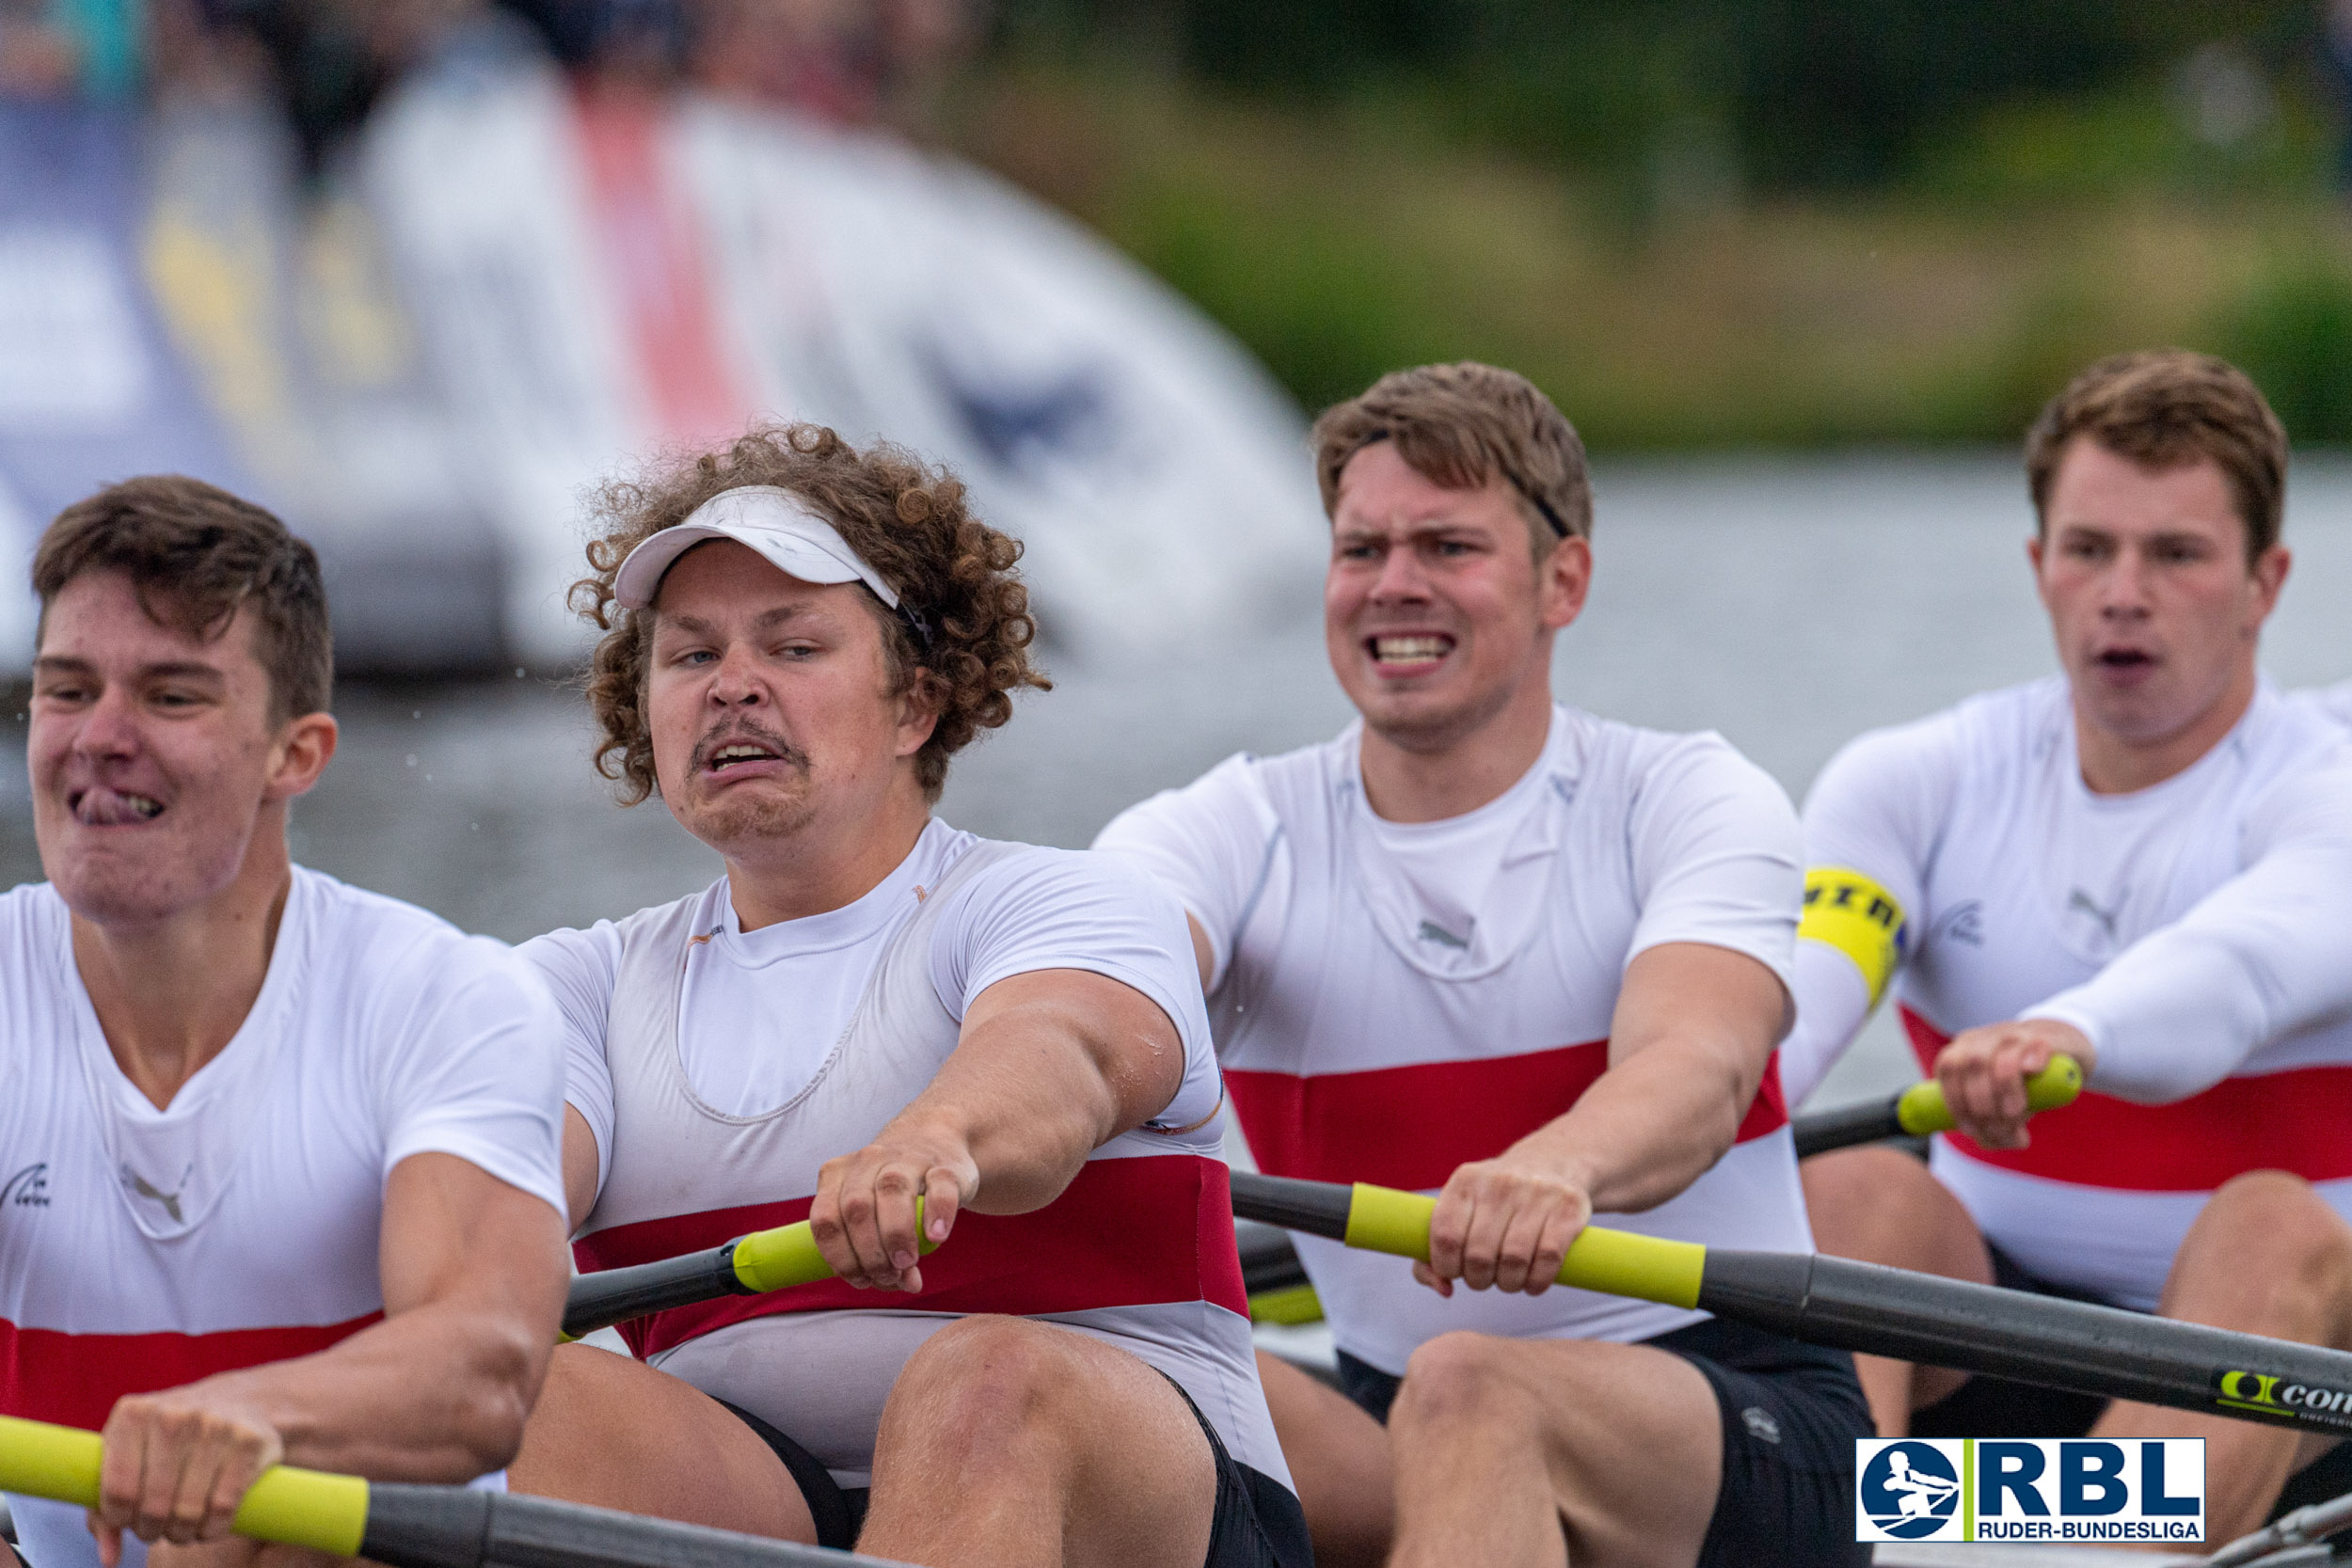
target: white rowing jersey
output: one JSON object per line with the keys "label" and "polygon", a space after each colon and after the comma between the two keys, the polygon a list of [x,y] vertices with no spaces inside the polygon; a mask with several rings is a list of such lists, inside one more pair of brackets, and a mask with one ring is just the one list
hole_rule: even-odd
{"label": "white rowing jersey", "polygon": [[1989,1151],[1958,1135],[1937,1138],[1931,1164],[1989,1238],[2035,1275],[2127,1306],[2153,1310],[2182,1236],[2212,1192],[2236,1174],[2272,1167],[2303,1176],[2352,1218],[2352,749],[2331,721],[2264,683],[2245,718],[2203,757],[2174,777],[2131,795],[2094,795],[2082,781],[2068,687],[2055,678],[1979,696],[1927,720],[1866,735],[1846,747],[1820,776],[1804,814],[1812,870],[1799,966],[1799,1024],[1783,1054],[1788,1092],[1800,1095],[1851,1039],[1892,973],[1902,1021],[1924,1071],[1957,1032],[2015,1018],[2051,1017],[2081,1029],[2098,1052],[2090,1088],[2074,1105],[2034,1120],[2026,1150]]}
{"label": "white rowing jersey", "polygon": [[[1234,1104],[1256,1161],[1268,1174],[1436,1191],[1462,1163],[1490,1157],[1566,1111],[1607,1067],[1608,1038],[1624,967],[1637,953],[1665,942],[1705,942],[1752,956],[1787,982],[1802,875],[1796,816],[1777,785],[1717,736],[1649,733],[1559,706],[1539,761],[1504,796],[1464,816],[1430,824],[1385,823],[1365,803],[1357,724],[1327,744],[1273,758],[1232,757],[1192,784],[1136,805],[1104,829],[1097,847],[1134,860],[1166,881],[1200,923],[1214,951],[1210,1009]],[[1458,1290],[1450,1300],[1412,1282],[1406,1261],[1300,1236],[1298,1246],[1340,1348],[1395,1375],[1418,1344],[1447,1331],[1634,1341],[1674,1330],[1705,1314],[1561,1288],[1539,1296]],[[1667,1237],[1754,1248],[1812,1249],[1776,1076],[1769,1070],[1732,1150],[1678,1196],[1643,1214],[1600,1216],[1609,1225]]]}
{"label": "white rowing jersey", "polygon": [[1171,1019],[1186,1051],[1182,1086],[1157,1117],[1099,1148],[1055,1203],[1025,1216],[961,1213],[947,1243],[924,1260],[922,1294],[856,1291],[837,1280],[656,1313],[623,1328],[631,1350],[656,1366],[768,1421],[814,1453],[844,1486],[866,1486],[882,1408],[906,1360],[940,1326],[972,1313],[1019,1314],[1071,1327],[1132,1353],[1182,1386],[1238,1461],[1289,1484],[1255,1370],[1221,1149],[1222,1091],[1182,913],[1158,887],[1100,856],[978,839],[934,820],[898,868],[850,906],[744,932],[723,879],[702,894],[588,930],[552,932],[522,949],[544,967],[567,1018],[569,1095],[598,1144],[600,1192],[575,1244],[585,1272],[674,1257],[807,1217],[823,1163],[864,1147],[929,1085],[957,1045],[963,1015],[986,989],[1017,974],[1057,969],[1099,973],[1147,996]]}
{"label": "white rowing jersey", "polygon": [[[20,886],[0,898],[0,1414],[99,1429],[119,1398],[325,1350],[382,1317],[378,1239],[386,1179],[400,1162],[425,1151],[453,1154],[562,1210],[560,1020],[537,974],[502,944],[460,933],[429,913],[296,867],[262,990],[234,1037],[159,1111],[117,1066],[73,961],[69,910],[48,884]],[[94,1568],[97,1557],[80,1508],[13,1497],[9,1505],[37,1568]]]}
{"label": "white rowing jersey", "polygon": [[2348,729],[2352,729],[2352,679],[2329,687],[2303,689],[2292,694],[2291,700],[2310,706]]}

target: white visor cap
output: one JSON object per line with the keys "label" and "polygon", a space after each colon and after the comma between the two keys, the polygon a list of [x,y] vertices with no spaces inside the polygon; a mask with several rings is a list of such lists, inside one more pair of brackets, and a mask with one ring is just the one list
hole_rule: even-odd
{"label": "white visor cap", "polygon": [[623,609],[650,609],[665,573],[685,551],[708,539],[728,539],[749,547],[788,576],[822,586],[861,580],[888,607],[904,614],[897,591],[845,542],[834,527],[803,498],[778,486],[754,485],[726,490],[702,504],[681,523],[655,533],[632,549],[614,575],[613,598]]}

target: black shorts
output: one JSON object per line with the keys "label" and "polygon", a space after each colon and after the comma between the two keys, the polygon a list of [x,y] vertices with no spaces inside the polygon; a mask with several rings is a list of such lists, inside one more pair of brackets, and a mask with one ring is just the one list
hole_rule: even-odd
{"label": "black shorts", "polygon": [[[1309,1533],[1301,1506],[1289,1489],[1272,1478],[1232,1458],[1221,1438],[1181,1386],[1168,1379],[1199,1423],[1211,1447],[1215,1469],[1216,1492],[1211,1538],[1203,1568],[1312,1568]],[[869,1488],[842,1488],[819,1461],[780,1431],[749,1412],[721,1401],[776,1453],[799,1487],[816,1528],[818,1545],[851,1550],[866,1518]]]}
{"label": "black shorts", "polygon": [[[2107,1405],[2106,1398],[2014,1382],[1987,1374],[1975,1374],[1947,1398],[1913,1412],[1910,1435],[1924,1437],[2077,1437],[2087,1433]],[[2352,1443],[2339,1443],[2290,1477],[2269,1517],[2352,1491]],[[2000,1248],[1987,1241],[1995,1284],[2001,1288],[2103,1306],[2119,1305],[2106,1299],[2034,1275]]]}
{"label": "black shorts", "polygon": [[[1849,1354],[1806,1344],[1740,1323],[1712,1319],[1641,1342],[1679,1356],[1702,1372],[1716,1395],[1723,1435],[1722,1478],[1697,1568],[1748,1568],[1764,1562],[1793,1568],[1856,1568],[1870,1561],[1870,1547],[1853,1540],[1854,1441],[1876,1434]],[[1342,1352],[1338,1360],[1343,1390],[1384,1423],[1402,1381]]]}

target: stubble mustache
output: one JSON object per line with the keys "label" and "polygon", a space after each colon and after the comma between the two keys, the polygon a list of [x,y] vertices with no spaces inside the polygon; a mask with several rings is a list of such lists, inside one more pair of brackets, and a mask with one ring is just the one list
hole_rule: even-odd
{"label": "stubble mustache", "polygon": [[690,770],[694,777],[704,775],[717,752],[728,746],[750,743],[766,748],[778,759],[795,768],[805,769],[809,762],[807,754],[792,745],[780,734],[739,721],[709,733],[698,741],[690,755]]}

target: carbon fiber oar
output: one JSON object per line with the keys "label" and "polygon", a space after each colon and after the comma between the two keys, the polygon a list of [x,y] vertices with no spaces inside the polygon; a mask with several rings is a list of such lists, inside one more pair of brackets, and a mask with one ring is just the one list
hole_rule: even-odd
{"label": "carbon fiber oar", "polygon": [[[308,1547],[342,1557],[361,1557],[396,1568],[888,1568],[881,1560],[558,1501],[451,1486],[374,1483],[354,1477],[278,1465],[257,1480],[235,1516],[236,1532],[253,1539]],[[97,1433],[0,1417],[0,1489],[90,1508],[98,1499],[102,1448]]]}
{"label": "carbon fiber oar", "polygon": [[[1930,1079],[1915,1084],[1889,1099],[1858,1103],[1794,1118],[1792,1129],[1798,1157],[1804,1158],[1838,1148],[1906,1135],[1920,1136],[1954,1130],[1955,1124],[1939,1082]],[[2044,1069],[2026,1080],[2029,1110],[2036,1113],[2060,1108],[2072,1102],[2081,1091],[2083,1081],[2080,1066],[2072,1056],[2058,1054]]]}
{"label": "carbon fiber oar", "polygon": [[[656,1312],[735,1294],[761,1294],[834,1276],[815,1243],[809,1224],[804,1221],[743,1236],[718,1247],[644,1264],[596,1272],[573,1279],[562,1324],[562,1339],[574,1340],[593,1332]],[[924,1204],[916,1199],[918,1250],[929,1255],[938,1244],[920,1235]]]}
{"label": "carbon fiber oar", "polygon": [[[1588,1226],[1572,1243],[1558,1278],[1565,1285],[1710,1312],[1813,1343],[1962,1370],[2083,1393],[2342,1435],[2352,1433],[2352,1354],[1825,1256],[1722,1249]],[[1425,1259],[1434,1198],[1380,1187],[1296,1180],[1236,1172],[1232,1178],[1235,1215],[1343,1242],[1346,1245]]]}

